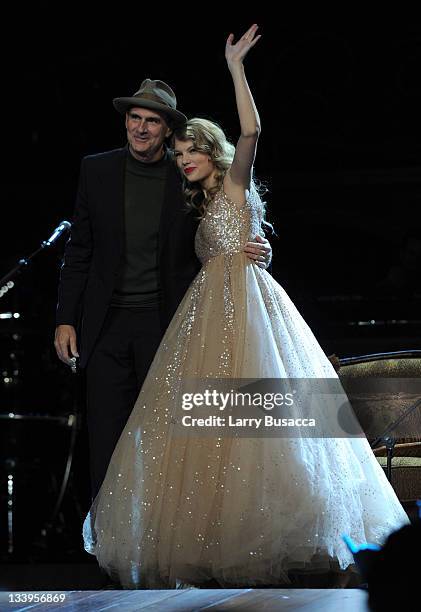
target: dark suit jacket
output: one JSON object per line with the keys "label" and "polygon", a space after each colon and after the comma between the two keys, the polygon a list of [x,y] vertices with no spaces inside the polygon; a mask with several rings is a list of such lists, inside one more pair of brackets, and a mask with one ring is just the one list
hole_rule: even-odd
{"label": "dark suit jacket", "polygon": [[[81,367],[85,366],[102,327],[118,275],[124,246],[124,199],[125,165],[128,152],[127,147],[96,155],[85,157],[82,162],[74,216],[70,239],[67,243],[60,277],[57,313],[57,324],[68,324],[78,328],[78,345]],[[164,332],[187,289],[200,268],[200,264],[194,252],[194,237],[198,222],[195,213],[187,210],[183,199],[179,174],[174,164],[169,170],[159,228],[159,274],[162,297],[160,307],[161,325]]]}

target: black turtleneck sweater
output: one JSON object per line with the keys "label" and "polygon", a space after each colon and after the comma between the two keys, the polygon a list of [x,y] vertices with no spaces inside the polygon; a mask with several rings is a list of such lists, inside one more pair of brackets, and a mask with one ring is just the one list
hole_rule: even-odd
{"label": "black turtleneck sweater", "polygon": [[128,151],[125,175],[125,245],[119,273],[112,298],[111,306],[123,307],[152,308],[157,306],[159,301],[158,248],[158,236],[160,219],[164,196],[165,185],[169,164],[173,163],[167,151],[161,160],[151,163],[145,163],[138,160]]}

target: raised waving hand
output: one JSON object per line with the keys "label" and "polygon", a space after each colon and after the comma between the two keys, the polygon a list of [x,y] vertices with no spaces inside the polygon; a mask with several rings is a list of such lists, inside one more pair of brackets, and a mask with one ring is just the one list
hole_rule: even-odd
{"label": "raised waving hand", "polygon": [[226,42],[225,55],[227,62],[229,66],[236,63],[241,63],[249,51],[258,41],[261,37],[261,35],[256,35],[258,28],[257,24],[253,24],[241,38],[237,42],[233,44],[234,34],[230,34]]}

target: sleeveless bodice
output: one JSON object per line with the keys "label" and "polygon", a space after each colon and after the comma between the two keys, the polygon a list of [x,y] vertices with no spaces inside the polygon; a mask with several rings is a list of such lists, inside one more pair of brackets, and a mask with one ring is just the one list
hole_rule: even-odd
{"label": "sleeveless bodice", "polygon": [[209,205],[205,215],[198,227],[195,240],[195,247],[197,256],[203,264],[212,258],[220,255],[241,252],[247,241],[261,232],[260,225],[262,205],[259,197],[256,192],[251,192],[246,203],[241,207],[230,200],[221,187]]}

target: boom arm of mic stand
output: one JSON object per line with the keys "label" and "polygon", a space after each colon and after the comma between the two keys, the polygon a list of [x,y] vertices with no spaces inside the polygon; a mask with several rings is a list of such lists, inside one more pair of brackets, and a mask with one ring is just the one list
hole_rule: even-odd
{"label": "boom arm of mic stand", "polygon": [[[15,286],[12,279],[20,273],[24,267],[28,266],[32,259],[37,256],[40,252],[49,247],[55,242],[49,240],[41,242],[41,246],[28,256],[23,258],[18,261],[18,265],[13,268],[5,275],[0,279],[0,299],[4,295],[11,289]],[[63,226],[62,232],[68,231],[72,225],[67,221],[63,221],[60,227]]]}

